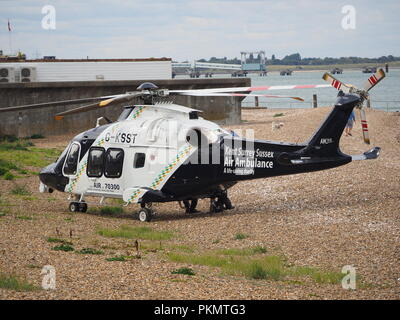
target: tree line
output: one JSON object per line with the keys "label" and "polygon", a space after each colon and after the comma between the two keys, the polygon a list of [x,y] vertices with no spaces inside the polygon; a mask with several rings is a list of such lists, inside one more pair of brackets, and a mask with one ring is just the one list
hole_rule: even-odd
{"label": "tree line", "polygon": [[[376,58],[350,57],[344,57],[336,58],[330,57],[320,58],[312,57],[302,58],[298,52],[293,54],[287,55],[283,58],[279,60],[273,53],[271,59],[266,59],[266,64],[269,65],[325,65],[344,64],[367,63],[387,63],[395,61],[400,61],[400,57],[392,56],[394,55],[383,56]],[[236,57],[232,59],[228,59],[227,57],[220,58],[214,57],[209,58],[211,59],[201,59],[197,61],[202,62],[216,63],[235,64],[241,64],[241,60]],[[257,56],[249,55],[246,62],[249,63],[259,63],[259,57]]]}

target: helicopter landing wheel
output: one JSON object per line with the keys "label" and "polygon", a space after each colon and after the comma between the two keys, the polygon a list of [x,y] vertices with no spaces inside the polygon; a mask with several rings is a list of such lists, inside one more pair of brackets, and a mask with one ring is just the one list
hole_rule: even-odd
{"label": "helicopter landing wheel", "polygon": [[83,202],[82,202],[80,203],[79,204],[79,212],[85,213],[86,212],[87,212],[88,207],[87,203]]}
{"label": "helicopter landing wheel", "polygon": [[154,215],[154,213],[151,209],[144,207],[140,209],[138,213],[138,217],[139,221],[144,222],[150,222],[152,219]]}
{"label": "helicopter landing wheel", "polygon": [[222,203],[218,200],[211,198],[210,203],[210,213],[215,213],[222,212],[224,210],[223,203]]}
{"label": "helicopter landing wheel", "polygon": [[69,211],[72,212],[79,212],[80,207],[78,202],[71,202],[69,205]]}

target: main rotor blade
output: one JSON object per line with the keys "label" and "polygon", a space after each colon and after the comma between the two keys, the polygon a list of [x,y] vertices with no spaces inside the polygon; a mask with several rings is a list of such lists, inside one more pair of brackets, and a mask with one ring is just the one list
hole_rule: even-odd
{"label": "main rotor blade", "polygon": [[326,81],[330,83],[331,85],[332,86],[338,90],[341,90],[346,93],[350,92],[350,87],[340,81],[334,77],[330,74],[329,73],[325,73],[322,78]]}
{"label": "main rotor blade", "polygon": [[361,124],[363,136],[364,141],[366,144],[370,144],[370,140],[369,136],[367,120],[365,111],[364,109],[360,109],[360,114]]}
{"label": "main rotor blade", "polygon": [[133,93],[129,93],[120,95],[104,100],[84,106],[79,107],[56,114],[55,117],[56,120],[61,120],[64,116],[78,113],[85,112],[96,109],[100,107],[104,107],[112,105],[112,104],[124,102],[134,99],[134,98],[143,94],[143,92],[131,92]]}
{"label": "main rotor blade", "polygon": [[279,90],[303,89],[316,88],[326,88],[330,85],[320,84],[318,85],[294,85],[276,86],[272,86],[250,87],[241,87],[219,88],[203,89],[181,90],[170,90],[169,93],[194,93],[199,92],[220,93],[239,92],[256,91]]}
{"label": "main rotor blade", "polygon": [[52,102],[39,103],[35,104],[26,105],[3,108],[0,108],[0,112],[5,112],[16,111],[34,109],[38,108],[55,106],[62,105],[78,104],[87,102],[94,101],[102,100],[117,97],[122,95],[110,95],[108,96],[94,97],[77,99],[67,100]]}
{"label": "main rotor blade", "polygon": [[364,88],[367,92],[380,82],[386,75],[383,69],[381,67],[375,74],[371,75],[368,79],[364,84]]}
{"label": "main rotor blade", "polygon": [[278,98],[289,98],[294,99],[299,101],[303,101],[305,100],[300,97],[289,96],[281,95],[277,95],[257,94],[253,94],[233,93],[220,93],[196,92],[190,93],[192,92],[188,92],[184,93],[180,93],[180,95],[199,96],[217,96],[215,97],[222,96],[231,96],[236,97],[234,96],[243,97],[257,97]]}

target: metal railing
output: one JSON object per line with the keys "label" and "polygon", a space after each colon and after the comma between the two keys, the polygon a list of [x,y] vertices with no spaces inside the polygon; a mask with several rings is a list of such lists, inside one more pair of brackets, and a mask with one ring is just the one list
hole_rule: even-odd
{"label": "metal railing", "polygon": [[[259,101],[257,106],[261,108],[280,109],[307,108],[313,108],[313,102],[311,101],[300,102],[280,101]],[[371,100],[371,109],[384,110],[388,112],[400,112],[400,101],[392,100]],[[242,108],[252,108],[257,107],[255,101],[242,101]],[[318,106],[333,106],[336,100],[327,101],[329,100],[318,100]]]}

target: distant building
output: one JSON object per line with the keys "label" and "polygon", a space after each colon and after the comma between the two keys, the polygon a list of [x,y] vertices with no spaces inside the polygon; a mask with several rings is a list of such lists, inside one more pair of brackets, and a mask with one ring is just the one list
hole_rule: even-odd
{"label": "distant building", "polygon": [[46,59],[10,61],[6,59],[0,59],[0,83],[21,82],[48,82],[71,81],[91,81],[114,80],[151,80],[172,79],[172,66],[171,59],[167,58],[133,59],[56,59],[52,56],[47,56]]}

